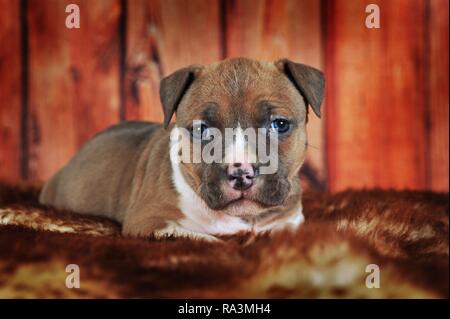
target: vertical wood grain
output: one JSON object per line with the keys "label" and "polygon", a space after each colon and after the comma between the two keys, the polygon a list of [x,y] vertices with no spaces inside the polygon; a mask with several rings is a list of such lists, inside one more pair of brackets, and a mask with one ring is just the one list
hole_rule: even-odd
{"label": "vertical wood grain", "polygon": [[206,64],[221,60],[219,1],[215,0],[208,1],[200,0],[185,1],[179,0],[159,0],[151,1],[137,0],[127,2],[127,28],[126,39],[127,47],[126,60],[127,64],[125,84],[126,100],[125,119],[143,119],[162,122],[162,112],[159,99],[159,82],[161,78],[182,67],[192,64]]}
{"label": "vertical wood grain", "polygon": [[28,12],[29,26],[29,67],[30,71],[29,140],[30,149],[29,170],[31,179],[42,180],[47,178],[68,161],[87,139],[119,119],[119,67],[118,22],[120,8],[118,0],[108,0],[94,1],[82,0],[74,2],[80,6],[81,29],[67,29],[65,25],[65,6],[73,1],[50,0],[46,1],[29,0]]}
{"label": "vertical wood grain", "polygon": [[7,180],[15,180],[21,177],[20,171],[21,153],[21,105],[22,101],[21,96],[22,92],[21,87],[21,37],[20,1],[0,0],[0,179]]}
{"label": "vertical wood grain", "polygon": [[448,53],[449,47],[449,2],[446,0],[432,0],[428,2],[429,6],[428,28],[429,44],[428,52],[429,80],[429,101],[428,105],[429,109],[429,116],[430,124],[429,131],[430,182],[429,186],[432,190],[439,191],[449,191],[449,76],[448,65],[449,57]]}
{"label": "vertical wood grain", "polygon": [[[236,1],[225,1],[226,19],[226,47],[226,55],[230,57],[241,56],[257,59],[271,61],[286,57],[294,61],[299,62],[323,69],[323,51],[321,25],[321,2],[314,0],[299,1],[293,0],[238,0]],[[307,129],[310,145],[306,161],[306,167],[313,171],[308,173],[319,178],[319,184],[324,184],[325,176],[325,157],[323,138],[323,120],[319,119],[310,113]],[[325,185],[318,185],[319,189]]]}
{"label": "vertical wood grain", "polygon": [[[162,121],[162,113],[159,98],[159,82],[162,77],[189,64],[214,62],[226,57],[241,56],[271,61],[283,56],[324,70],[326,61],[327,85],[327,104],[324,110],[326,126],[311,113],[308,128],[310,146],[307,163],[313,174],[318,174],[320,183],[324,183],[327,170],[330,189],[334,191],[352,187],[370,187],[426,189],[449,191],[448,130],[448,0],[378,0],[381,11],[381,30],[368,29],[364,26],[366,1],[325,0],[321,1],[261,0],[208,1],[158,0],[76,0],[27,0],[28,8],[21,7],[22,1],[0,0],[0,162],[0,179],[14,180],[29,175],[32,180],[45,180],[66,162],[90,136],[122,118]],[[70,3],[79,4],[81,11],[81,30],[65,28],[65,6]],[[22,61],[21,9],[27,19],[29,61]],[[29,66],[29,92],[23,82],[24,66]],[[24,92],[28,97],[27,112],[23,112]],[[326,39],[322,39],[321,23],[325,23]],[[22,120],[26,120],[26,132],[21,132]],[[321,20],[321,10],[325,12],[325,20]],[[121,88],[125,98],[121,102]]]}
{"label": "vertical wood grain", "polygon": [[328,110],[326,114],[328,155],[327,162],[330,189],[335,191],[350,187],[369,187],[426,189],[426,127],[425,123],[426,111],[425,107],[426,101],[424,86],[424,8],[424,0],[377,1],[381,11],[381,29],[367,29],[364,22],[366,17],[365,8],[367,2],[362,0],[348,1],[347,0],[326,1],[328,16],[332,13],[332,19],[327,19],[327,66],[329,95],[327,100]]}

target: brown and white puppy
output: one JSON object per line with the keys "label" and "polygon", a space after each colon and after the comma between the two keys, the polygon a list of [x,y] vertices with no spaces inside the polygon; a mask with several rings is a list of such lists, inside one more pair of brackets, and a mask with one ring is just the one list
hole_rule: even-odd
{"label": "brown and white puppy", "polygon": [[[123,233],[136,236],[154,235],[158,237],[168,235],[213,239],[215,235],[225,235],[240,232],[258,232],[297,227],[303,220],[299,179],[299,170],[304,160],[307,143],[306,126],[308,104],[319,117],[324,91],[324,78],[321,72],[311,67],[284,59],[274,63],[235,58],[206,66],[195,65],[178,70],[161,81],[160,94],[164,112],[164,125],[141,122],[124,122],[99,133],[84,146],[77,155],[46,184],[40,196],[40,203],[80,213],[108,216],[123,224]],[[236,134],[230,143],[220,138],[224,148],[223,162],[181,162],[170,159],[175,140],[170,135],[177,129],[191,134],[183,143],[192,143],[197,139],[202,141],[203,134],[210,127],[222,132],[227,128],[234,128]],[[249,142],[242,132],[249,128],[266,128],[269,143],[275,138],[269,133],[277,130],[277,170],[270,174],[258,174],[261,167],[259,159],[251,161],[235,157],[228,159],[226,150],[232,146],[238,149]],[[168,125],[175,112],[176,125]]]}

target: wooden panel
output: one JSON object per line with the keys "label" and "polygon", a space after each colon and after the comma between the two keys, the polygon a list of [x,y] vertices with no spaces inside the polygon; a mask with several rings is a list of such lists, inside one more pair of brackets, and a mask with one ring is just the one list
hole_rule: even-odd
{"label": "wooden panel", "polygon": [[159,82],[162,77],[182,67],[192,64],[208,64],[221,59],[219,1],[215,0],[208,1],[202,0],[185,1],[177,0],[158,0],[152,1],[139,0],[127,2],[128,17],[127,22],[127,51],[126,92],[126,107],[125,118],[130,119],[144,119],[162,122],[162,112],[159,99]]}
{"label": "wooden panel", "polygon": [[327,40],[328,108],[326,113],[328,154],[327,163],[330,189],[334,191],[350,187],[385,187],[422,189],[426,187],[426,142],[424,76],[424,0],[377,1],[381,10],[381,29],[366,29],[364,22],[366,17],[365,8],[367,1],[361,0],[350,1],[342,0],[326,1],[327,23]]}
{"label": "wooden panel", "polygon": [[21,50],[20,35],[21,31],[20,26],[20,1],[0,0],[0,103],[0,179],[7,180],[12,180],[20,178],[21,140],[20,141],[21,91]]}
{"label": "wooden panel", "polygon": [[430,97],[429,101],[430,125],[430,139],[429,143],[430,149],[429,153],[430,159],[430,188],[437,191],[449,191],[449,76],[448,65],[449,57],[448,53],[449,47],[449,2],[446,0],[432,0],[428,2],[430,6],[429,25],[429,67],[429,91]]}
{"label": "wooden panel", "polygon": [[29,119],[30,151],[29,173],[31,178],[38,180],[46,179],[70,159],[70,158],[89,137],[113,123],[118,122],[120,105],[119,90],[119,42],[118,23],[120,12],[120,5],[118,0],[89,1],[83,0],[75,2],[80,6],[81,29],[66,29],[65,24],[65,6],[73,1],[48,0],[44,2],[36,0],[30,0],[28,11],[29,25],[30,113]]}
{"label": "wooden panel", "polygon": [[[323,70],[323,55],[321,25],[321,14],[320,1],[312,0],[301,1],[291,0],[238,0],[238,1],[225,1],[226,13],[226,47],[225,52],[227,56],[244,56],[257,59],[271,61],[286,57],[294,61],[301,62]],[[308,154],[305,165],[310,169],[309,175],[313,175],[317,178],[320,185],[314,185],[321,189],[324,185],[325,174],[323,134],[323,122],[311,113],[308,125],[309,145]]]}

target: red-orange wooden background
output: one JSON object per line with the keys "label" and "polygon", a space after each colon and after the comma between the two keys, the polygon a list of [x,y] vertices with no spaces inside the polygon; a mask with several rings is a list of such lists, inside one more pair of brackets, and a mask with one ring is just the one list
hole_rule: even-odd
{"label": "red-orange wooden background", "polygon": [[[0,0],[0,179],[43,181],[65,163],[89,137],[113,123],[127,119],[162,120],[158,94],[159,80],[176,69],[192,63],[210,63],[227,57],[240,56],[269,60],[285,57],[323,69],[327,78],[327,90],[322,121],[311,115],[308,127],[311,147],[303,174],[313,187],[340,190],[350,187],[370,187],[424,189],[447,191],[449,186],[448,169],[448,0],[148,0]],[[381,11],[381,29],[368,29],[365,25],[365,7],[372,2],[378,4]],[[67,29],[65,7],[70,3],[78,4],[81,11],[81,29]]]}

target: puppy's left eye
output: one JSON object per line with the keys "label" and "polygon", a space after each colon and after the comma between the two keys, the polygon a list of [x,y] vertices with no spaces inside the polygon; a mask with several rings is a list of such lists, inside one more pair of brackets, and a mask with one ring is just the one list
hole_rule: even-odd
{"label": "puppy's left eye", "polygon": [[290,122],[289,121],[285,119],[280,118],[272,121],[270,125],[270,130],[275,131],[279,134],[283,134],[288,132],[290,130],[291,126]]}
{"label": "puppy's left eye", "polygon": [[206,123],[205,123],[202,121],[195,121],[193,126],[192,129],[192,136],[197,139],[206,139],[209,134],[209,128]]}

